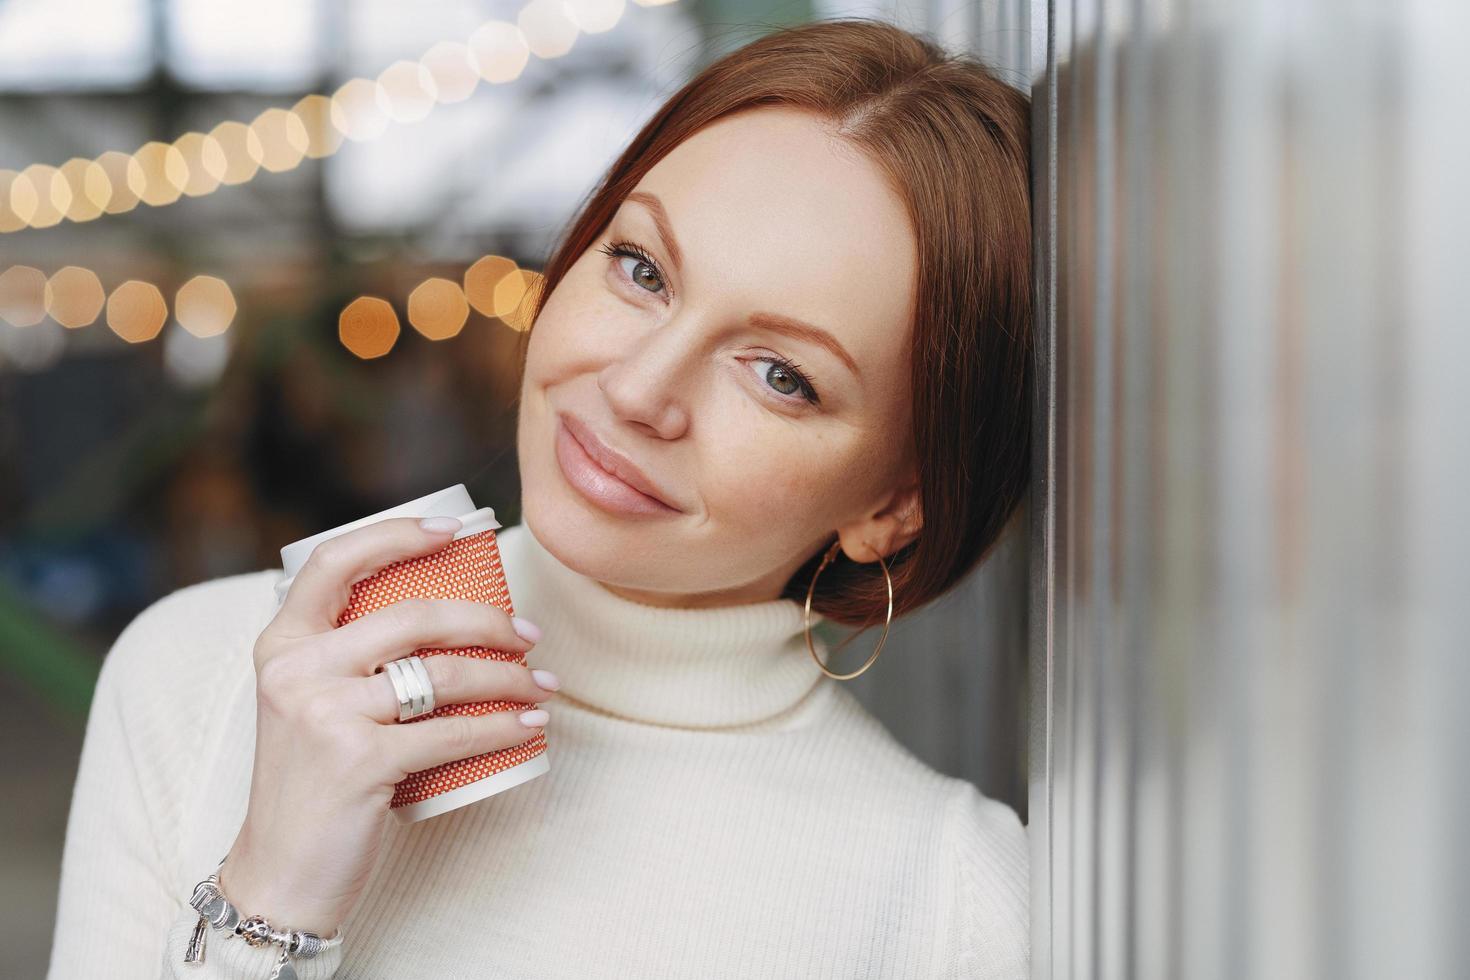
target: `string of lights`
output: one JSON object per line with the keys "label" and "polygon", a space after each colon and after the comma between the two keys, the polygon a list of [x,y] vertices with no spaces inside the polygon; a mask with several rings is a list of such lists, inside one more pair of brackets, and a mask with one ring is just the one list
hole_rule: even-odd
{"label": "string of lights", "polygon": [[[67,329],[79,329],[94,324],[100,317],[118,337],[133,344],[156,340],[169,317],[169,305],[160,286],[137,278],[126,280],[107,293],[96,271],[75,265],[64,266],[48,277],[40,268],[14,264],[0,273],[0,319],[19,329],[37,326],[48,316]],[[461,283],[433,276],[417,284],[406,297],[408,322],[425,338],[437,341],[457,336],[466,324],[471,309],[521,332],[530,327],[529,310],[545,278],[539,272],[519,267],[512,259],[488,254],[466,268]],[[362,360],[380,357],[391,351],[402,329],[394,305],[383,297],[363,295],[346,304],[338,316],[338,338],[345,348]],[[197,338],[221,335],[233,324],[238,308],[233,290],[222,278],[198,274],[176,289],[172,311],[180,326]]]}
{"label": "string of lights", "polygon": [[[132,153],[110,150],[93,159],[76,157],[59,166],[35,163],[19,171],[0,169],[0,234],[51,227],[64,221],[81,222],[129,212],[141,204],[160,207],[248,182],[263,171],[279,173],[338,152],[345,140],[360,142],[378,138],[394,123],[412,123],[424,118],[438,105],[467,100],[481,82],[500,85],[520,77],[531,55],[547,60],[570,52],[579,33],[598,34],[614,28],[625,12],[625,0],[532,0],[520,10],[514,23],[491,19],[474,31],[465,42],[445,41],[432,46],[417,61],[401,60],[389,65],[374,79],[352,78],[329,96],[312,93],[288,108],[270,107],[248,123],[224,120],[207,133],[190,131],[169,142],[149,141]],[[633,0],[642,7],[662,6],[676,0]]]}

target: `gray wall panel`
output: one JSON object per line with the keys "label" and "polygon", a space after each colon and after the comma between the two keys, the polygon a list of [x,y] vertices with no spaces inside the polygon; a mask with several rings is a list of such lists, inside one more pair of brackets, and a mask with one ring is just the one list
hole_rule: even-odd
{"label": "gray wall panel", "polygon": [[1036,133],[1037,281],[1041,335],[1031,550],[1033,973],[1034,977],[1454,977],[1470,975],[1464,912],[1470,905],[1470,865],[1461,829],[1470,815],[1470,717],[1457,703],[1470,684],[1470,527],[1464,502],[1470,479],[1469,337],[1459,286],[1470,252],[1467,14],[1462,4],[1095,2],[1031,4],[1033,22],[1050,25],[1032,74]]}

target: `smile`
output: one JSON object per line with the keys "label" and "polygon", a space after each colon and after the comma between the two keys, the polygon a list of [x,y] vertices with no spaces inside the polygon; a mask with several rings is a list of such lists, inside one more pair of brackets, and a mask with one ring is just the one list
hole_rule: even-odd
{"label": "smile", "polygon": [[566,480],[590,502],[604,511],[621,516],[663,516],[680,513],[680,511],[641,491],[602,467],[568,426],[566,417],[558,412],[555,451],[560,468]]}

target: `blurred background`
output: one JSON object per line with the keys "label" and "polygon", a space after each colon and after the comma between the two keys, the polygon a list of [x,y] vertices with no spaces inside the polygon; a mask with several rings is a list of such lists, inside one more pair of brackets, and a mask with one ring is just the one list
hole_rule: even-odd
{"label": "blurred background", "polygon": [[[660,102],[711,59],[778,26],[840,16],[881,17],[990,59],[1010,82],[1027,88],[1031,38],[1017,3],[451,0],[425,5],[379,0],[256,0],[0,0],[0,569],[0,753],[12,803],[0,809],[0,974],[41,977],[49,954],[62,842],[92,686],[111,641],[144,606],[182,585],[279,565],[281,545],[460,481],[508,527],[520,521],[514,437],[520,303],[581,199]],[[953,597],[893,627],[883,658],[849,686],[925,761],[1026,812],[1026,521]],[[878,640],[876,630],[854,638],[836,668],[851,671]]]}
{"label": "blurred background", "polygon": [[[661,101],[709,60],[775,27],[836,16],[879,16],[984,60],[1032,98],[1038,380],[1032,495],[1018,528],[956,592],[893,627],[883,657],[849,686],[920,759],[1015,807],[1029,825],[1033,978],[1448,980],[1470,976],[1470,711],[1470,506],[1470,394],[1462,270],[1470,256],[1470,6],[1448,0],[1231,0],[890,0],[886,2],[479,2],[111,0],[0,0],[0,698],[0,753],[12,803],[0,811],[0,949],[16,977],[44,973],[71,786],[96,669],[119,631],[145,605],[184,584],[278,565],[281,545],[453,483],[519,521],[513,406],[520,303],[583,194]],[[865,658],[878,630],[853,638],[838,667]]]}

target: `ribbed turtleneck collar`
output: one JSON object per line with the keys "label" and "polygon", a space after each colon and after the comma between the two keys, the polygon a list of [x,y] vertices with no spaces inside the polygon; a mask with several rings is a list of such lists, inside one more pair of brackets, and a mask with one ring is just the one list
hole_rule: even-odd
{"label": "ribbed turtleneck collar", "polygon": [[[618,596],[596,581],[564,565],[539,542],[525,524],[496,530],[497,540],[515,612],[542,627],[543,636],[527,657],[530,665],[554,671],[562,681],[561,695],[596,709],[637,721],[692,728],[709,728],[755,723],[791,708],[825,678],[805,646],[802,605],[787,599],[701,609],[655,607]],[[827,649],[815,632],[812,640],[819,656],[826,658]],[[814,626],[821,618],[813,611]]]}

